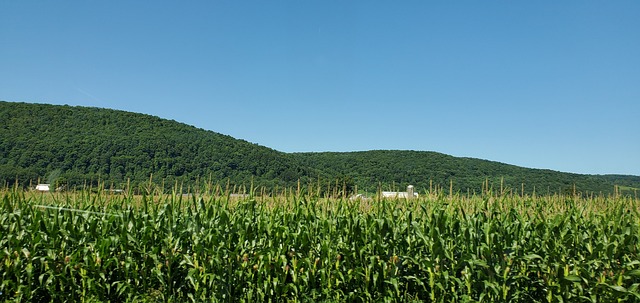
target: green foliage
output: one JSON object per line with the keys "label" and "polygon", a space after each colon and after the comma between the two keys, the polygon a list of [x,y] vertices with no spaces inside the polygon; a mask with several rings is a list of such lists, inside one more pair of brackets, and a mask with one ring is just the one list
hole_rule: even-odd
{"label": "green foliage", "polygon": [[0,300],[6,302],[291,302],[635,302],[639,299],[640,271],[638,212],[638,201],[626,198],[587,200],[561,196],[532,198],[480,196],[469,198],[442,195],[413,200],[352,201],[304,196],[277,197],[274,201],[254,196],[235,201],[226,196],[146,195],[140,198],[127,195],[115,196],[89,192],[29,195],[21,191],[3,192],[0,210]]}
{"label": "green foliage", "polygon": [[0,102],[0,180],[12,184],[17,180],[24,185],[32,181],[62,178],[72,186],[81,186],[88,182],[96,185],[99,181],[120,188],[129,180],[135,185],[149,180],[150,176],[158,183],[163,182],[171,187],[176,181],[193,183],[199,178],[203,178],[249,186],[253,180],[256,185],[273,186],[292,186],[300,177],[304,183],[313,173],[295,162],[290,155],[224,135],[148,115],[106,109],[36,104]]}
{"label": "green foliage", "polygon": [[384,150],[372,151],[339,153],[335,152],[311,153],[298,153],[294,154],[304,166],[317,168],[327,176],[346,175],[353,176],[355,183],[360,189],[375,192],[380,184],[387,187],[394,183],[403,188],[410,184],[415,186],[418,190],[450,190],[451,186],[454,192],[469,193],[490,191],[501,193],[552,194],[556,193],[569,194],[613,194],[616,184],[627,185],[625,194],[634,196],[634,192],[628,189],[633,187],[640,188],[640,177],[611,175],[600,176],[575,174],[539,169],[531,169],[485,160],[455,157],[435,152]]}
{"label": "green foliage", "polygon": [[247,187],[251,184],[270,188],[295,187],[299,184],[320,183],[325,195],[350,194],[357,190],[375,193],[380,185],[397,191],[412,183],[418,191],[444,189],[459,192],[479,193],[484,191],[549,194],[555,193],[598,194],[614,193],[616,185],[621,185],[616,193],[633,196],[640,187],[640,176],[596,176],[562,173],[549,170],[530,169],[489,161],[467,158],[459,158],[433,152],[403,151],[375,151],[344,153],[285,153],[220,134],[152,116],[108,109],[5,102],[0,103],[0,182],[10,186],[16,183],[26,185],[40,181],[71,188],[102,184],[115,188],[124,188],[126,183],[134,187],[152,180],[169,188],[176,183],[195,184],[203,180]]}

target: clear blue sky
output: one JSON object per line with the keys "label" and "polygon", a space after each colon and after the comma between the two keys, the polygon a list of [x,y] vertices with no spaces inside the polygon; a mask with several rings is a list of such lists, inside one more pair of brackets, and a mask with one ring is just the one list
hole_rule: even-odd
{"label": "clear blue sky", "polygon": [[392,149],[435,151],[457,156],[481,158],[528,167],[591,174],[618,173],[640,175],[640,1],[166,1],[0,1],[0,100],[103,107],[157,115],[287,152]]}

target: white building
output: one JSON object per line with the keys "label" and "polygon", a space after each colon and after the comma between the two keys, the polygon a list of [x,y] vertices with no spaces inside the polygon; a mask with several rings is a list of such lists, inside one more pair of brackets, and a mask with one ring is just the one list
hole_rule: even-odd
{"label": "white building", "polygon": [[407,199],[416,198],[420,195],[417,195],[419,194],[414,192],[414,187],[413,185],[409,185],[406,192],[398,192],[384,191],[381,193],[383,198],[403,198]]}
{"label": "white building", "polygon": [[37,184],[35,188],[36,191],[46,192],[50,191],[50,184]]}

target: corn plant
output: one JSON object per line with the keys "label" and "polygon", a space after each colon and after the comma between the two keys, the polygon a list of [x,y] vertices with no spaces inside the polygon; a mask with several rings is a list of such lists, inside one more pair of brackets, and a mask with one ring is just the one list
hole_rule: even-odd
{"label": "corn plant", "polygon": [[364,201],[306,195],[300,189],[281,196],[242,196],[236,199],[221,189],[201,194],[182,195],[180,189],[168,194],[150,190],[140,196],[87,191],[58,194],[33,194],[14,189],[2,192],[0,219],[0,301],[14,302],[322,302],[632,302],[640,300],[639,216],[637,200],[623,197],[452,195],[428,193],[419,199],[376,199]]}

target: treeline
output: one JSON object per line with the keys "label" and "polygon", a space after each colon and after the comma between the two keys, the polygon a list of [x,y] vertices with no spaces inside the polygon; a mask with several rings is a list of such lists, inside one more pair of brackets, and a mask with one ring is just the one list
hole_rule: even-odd
{"label": "treeline", "polygon": [[464,193],[479,193],[484,192],[505,193],[572,194],[613,194],[617,184],[619,193],[633,194],[635,189],[640,188],[640,176],[606,175],[587,175],[564,173],[550,170],[525,168],[487,160],[455,157],[435,152],[384,150],[373,151],[338,153],[334,152],[314,153],[299,153],[295,154],[304,166],[322,168],[329,174],[347,176],[364,189],[375,192],[380,186],[382,190],[391,190],[402,189],[410,183],[420,190],[440,190]]}
{"label": "treeline", "polygon": [[433,152],[405,151],[376,151],[341,153],[284,153],[262,146],[177,122],[148,115],[108,109],[7,102],[0,101],[0,180],[6,187],[17,183],[24,186],[38,182],[72,187],[102,184],[119,188],[144,184],[153,176],[152,181],[170,188],[176,183],[190,185],[212,182],[247,187],[251,185],[270,189],[312,184],[328,193],[374,192],[378,190],[402,190],[410,183],[419,191],[434,189],[466,193],[489,191],[539,193],[614,193],[617,184],[621,193],[635,194],[636,189],[640,188],[640,176],[596,176],[562,173],[549,170],[529,169],[501,163],[469,158],[459,158]]}

